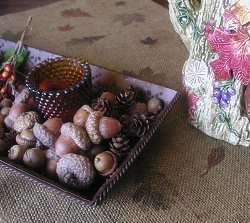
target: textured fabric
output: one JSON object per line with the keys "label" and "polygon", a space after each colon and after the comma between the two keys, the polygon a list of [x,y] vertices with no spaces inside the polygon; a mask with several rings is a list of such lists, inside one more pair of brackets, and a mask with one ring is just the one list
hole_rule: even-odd
{"label": "textured fabric", "polygon": [[[241,223],[250,221],[250,199],[249,195],[250,187],[250,166],[249,162],[250,152],[248,148],[232,145],[210,138],[193,127],[186,122],[185,105],[185,99],[181,97],[137,161],[111,192],[102,204],[95,208],[88,208],[56,194],[47,189],[0,168],[0,222],[96,222],[193,222],[237,222]],[[87,58],[89,62],[121,72],[125,73],[131,76],[169,87],[181,92],[181,80],[182,66],[188,55],[184,45],[173,29],[170,22],[167,9],[151,1],[139,0],[135,1],[131,0],[116,1],[108,0],[69,0],[54,3],[49,5],[12,14],[8,14],[0,17],[0,37],[16,41],[19,37],[29,15],[33,17],[32,28],[26,39],[26,44],[48,51],[68,56]]]}

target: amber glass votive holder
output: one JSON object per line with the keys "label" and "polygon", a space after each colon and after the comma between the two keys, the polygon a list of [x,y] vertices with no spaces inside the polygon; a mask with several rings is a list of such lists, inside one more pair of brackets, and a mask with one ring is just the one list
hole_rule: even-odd
{"label": "amber glass votive holder", "polygon": [[86,62],[81,60],[70,58],[56,58],[54,59],[48,59],[34,67],[28,74],[26,81],[26,85],[33,95],[33,98],[38,111],[42,116],[45,119],[56,117],[62,118],[65,121],[71,121],[74,114],[82,105],[90,102],[92,93],[92,85],[91,70],[89,64]]}

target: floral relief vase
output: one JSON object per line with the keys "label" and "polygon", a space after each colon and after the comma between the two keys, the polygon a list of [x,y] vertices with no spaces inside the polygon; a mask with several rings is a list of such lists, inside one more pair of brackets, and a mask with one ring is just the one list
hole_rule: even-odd
{"label": "floral relief vase", "polygon": [[170,19],[176,31],[180,36],[189,51],[189,58],[185,63],[183,69],[183,83],[184,93],[187,98],[188,106],[188,118],[191,124],[208,135],[215,138],[223,140],[235,145],[240,145],[249,146],[250,142],[250,37],[250,0],[203,0],[199,1],[195,0],[169,0]]}

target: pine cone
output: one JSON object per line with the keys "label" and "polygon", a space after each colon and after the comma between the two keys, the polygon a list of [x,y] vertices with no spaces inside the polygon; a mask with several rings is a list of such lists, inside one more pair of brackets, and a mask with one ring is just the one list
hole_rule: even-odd
{"label": "pine cone", "polygon": [[111,151],[120,157],[121,157],[127,154],[130,148],[130,144],[129,146],[130,141],[129,140],[124,134],[121,133],[119,134],[115,137],[113,137],[109,143],[110,149]]}
{"label": "pine cone", "polygon": [[146,91],[140,88],[132,86],[129,86],[128,89],[129,90],[134,92],[135,96],[135,100],[139,102],[144,102],[145,104],[148,100],[148,95]]}
{"label": "pine cone", "polygon": [[97,98],[92,104],[91,107],[96,111],[100,111],[106,116],[110,117],[112,113],[113,107],[112,103],[110,103],[112,102],[102,98]]}
{"label": "pine cone", "polygon": [[121,93],[117,95],[117,104],[120,110],[124,112],[126,112],[132,109],[132,107],[135,102],[135,95],[133,91],[127,90],[123,90],[125,91],[119,92]]}
{"label": "pine cone", "polygon": [[120,122],[123,126],[122,131],[126,136],[133,137],[142,137],[149,128],[149,120],[143,115],[135,115],[131,116],[131,117],[127,115],[123,115]]}

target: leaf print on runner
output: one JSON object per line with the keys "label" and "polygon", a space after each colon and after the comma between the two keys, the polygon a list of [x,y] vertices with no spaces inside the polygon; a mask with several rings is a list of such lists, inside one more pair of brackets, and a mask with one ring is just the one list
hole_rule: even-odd
{"label": "leaf print on runner", "polygon": [[144,40],[140,40],[141,43],[145,45],[153,45],[157,43],[158,41],[158,39],[153,39],[150,37],[145,38]]}
{"label": "leaf print on runner", "polygon": [[75,26],[72,26],[69,24],[63,26],[59,26],[58,30],[59,28],[59,32],[60,31],[64,32],[69,31],[75,28]]}
{"label": "leaf print on runner", "polygon": [[122,22],[120,23],[124,26],[126,26],[134,22],[139,23],[144,23],[145,19],[145,15],[138,13],[124,13],[122,14],[118,14],[113,17],[113,22]]}
{"label": "leaf print on runner", "polygon": [[225,157],[225,149],[221,147],[216,148],[212,149],[211,153],[208,155],[207,162],[207,166],[205,172],[200,175],[200,177],[201,177],[207,174],[211,168],[217,165],[223,161]]}
{"label": "leaf print on runner", "polygon": [[61,12],[61,15],[64,17],[92,17],[89,13],[84,11],[79,8],[75,8],[77,9],[67,9]]}
{"label": "leaf print on runner", "polygon": [[124,6],[128,3],[127,2],[123,1],[118,1],[120,2],[115,2],[115,6]]}
{"label": "leaf print on runner", "polygon": [[92,36],[80,38],[73,38],[66,42],[67,47],[68,46],[73,45],[79,45],[83,44],[87,45],[91,45],[97,41],[107,36],[104,35],[102,36]]}

